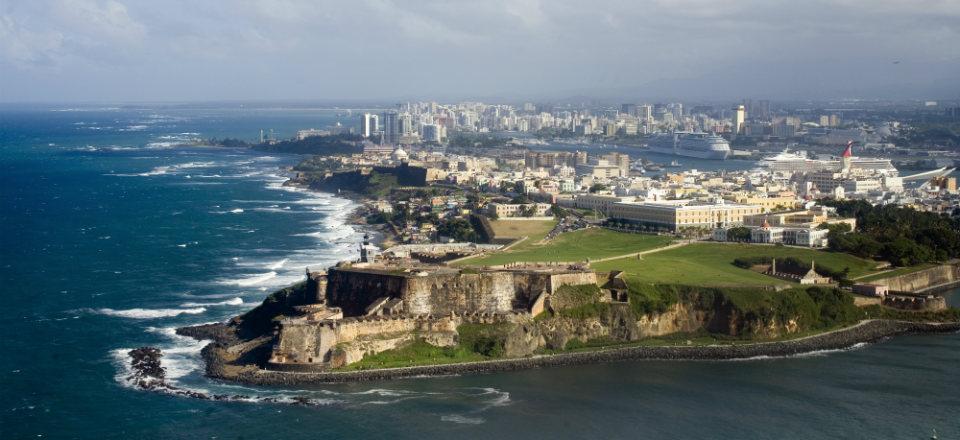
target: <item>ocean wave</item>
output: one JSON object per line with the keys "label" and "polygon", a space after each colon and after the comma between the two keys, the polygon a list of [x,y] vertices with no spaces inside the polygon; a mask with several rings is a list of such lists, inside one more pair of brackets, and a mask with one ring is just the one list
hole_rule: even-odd
{"label": "ocean wave", "polygon": [[187,302],[180,305],[180,307],[203,307],[226,306],[230,306],[243,305],[244,303],[243,299],[239,297],[235,297],[228,300],[216,302],[199,303],[197,302]]}
{"label": "ocean wave", "polygon": [[270,264],[265,268],[272,271],[278,270],[284,266],[289,260],[289,258],[285,258],[283,259],[278,261]]}
{"label": "ocean wave", "polygon": [[248,287],[257,286],[277,277],[277,271],[270,271],[270,272],[242,277],[227,279],[222,279],[216,282],[217,284],[244,287]]}
{"label": "ocean wave", "polygon": [[172,166],[157,166],[149,171],[140,173],[110,173],[104,174],[110,176],[133,177],[146,177],[164,175],[171,171],[173,169]]}
{"label": "ocean wave", "polygon": [[205,162],[189,162],[178,164],[157,166],[149,171],[140,173],[112,173],[107,175],[134,177],[132,176],[146,177],[162,175],[170,173],[175,173],[180,170],[214,167],[220,165],[216,162],[209,161]]}
{"label": "ocean wave", "polygon": [[304,233],[293,234],[292,236],[303,237],[310,237],[326,241],[335,241],[349,237],[355,234],[356,232],[353,228],[346,227],[342,228],[338,228],[334,230],[323,231],[319,231]]}
{"label": "ocean wave", "polygon": [[866,347],[870,344],[866,342],[860,342],[845,348],[816,350],[812,351],[788,355],[779,356],[763,355],[755,356],[744,358],[719,360],[716,362],[741,362],[763,360],[792,359],[796,358],[823,357],[832,354],[858,350]]}
{"label": "ocean wave", "polygon": [[460,424],[476,425],[484,423],[486,421],[482,418],[478,417],[471,417],[460,415],[453,414],[455,415],[447,415],[441,416],[441,421],[450,422]]}
{"label": "ocean wave", "polygon": [[196,308],[178,309],[157,309],[135,308],[122,310],[118,310],[110,308],[102,308],[94,310],[94,312],[103,315],[127,318],[136,319],[154,319],[168,317],[175,317],[184,314],[198,314],[206,312],[206,308],[202,307],[194,307]]}

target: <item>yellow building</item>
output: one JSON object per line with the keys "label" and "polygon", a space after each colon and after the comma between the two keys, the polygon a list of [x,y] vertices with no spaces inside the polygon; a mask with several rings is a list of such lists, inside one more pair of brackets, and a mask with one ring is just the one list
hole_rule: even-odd
{"label": "yellow building", "polygon": [[759,206],[763,208],[762,212],[768,212],[785,209],[790,210],[794,209],[800,204],[800,200],[794,195],[781,195],[777,196],[755,195],[739,195],[732,198],[736,203]]}
{"label": "yellow building", "polygon": [[674,231],[691,227],[724,228],[742,224],[745,216],[759,214],[762,208],[759,206],[720,202],[718,203],[700,202],[689,200],[671,200],[660,202],[625,202],[612,204],[608,214],[609,218],[624,220],[645,225],[662,227]]}

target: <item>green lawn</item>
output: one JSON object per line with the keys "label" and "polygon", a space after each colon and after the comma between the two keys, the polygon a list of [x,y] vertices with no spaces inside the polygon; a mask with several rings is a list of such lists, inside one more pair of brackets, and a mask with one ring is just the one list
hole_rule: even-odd
{"label": "green lawn", "polygon": [[930,268],[937,266],[939,264],[933,263],[926,263],[915,266],[898,268],[890,271],[871,275],[856,279],[855,282],[869,282],[907,274]]}
{"label": "green lawn", "polygon": [[628,276],[640,282],[710,286],[750,286],[787,285],[792,283],[748,270],[739,268],[733,265],[733,260],[739,257],[751,257],[770,256],[779,258],[792,257],[808,262],[814,260],[818,263],[835,270],[850,269],[850,278],[871,272],[876,262],[862,259],[846,254],[788,247],[737,244],[698,243],[647,255],[641,260],[629,258],[593,264],[593,268],[598,271],[623,270],[627,272]]}
{"label": "green lawn", "polygon": [[538,244],[532,239],[504,252],[499,252],[480,258],[462,261],[464,265],[499,265],[514,262],[550,262],[554,261],[571,262],[610,257],[657,248],[669,244],[673,237],[624,233],[597,228],[592,228],[562,234],[546,244]]}
{"label": "green lawn", "polygon": [[494,232],[495,238],[511,238],[518,239],[523,237],[527,237],[527,239],[512,246],[510,250],[517,251],[529,248],[544,239],[547,234],[552,230],[557,223],[555,220],[539,221],[533,220],[497,220],[491,222],[491,227]]}

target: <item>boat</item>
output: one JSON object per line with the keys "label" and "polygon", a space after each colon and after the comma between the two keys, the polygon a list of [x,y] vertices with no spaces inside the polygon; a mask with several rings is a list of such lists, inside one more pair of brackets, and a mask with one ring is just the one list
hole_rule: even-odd
{"label": "boat", "polygon": [[723,160],[727,159],[731,153],[729,143],[721,137],[715,134],[699,132],[676,132],[655,134],[647,140],[647,147],[651,152],[704,159]]}
{"label": "boat", "polygon": [[669,167],[673,168],[677,168],[681,167],[681,165],[679,161],[675,160],[672,160],[668,166]]}
{"label": "boat", "polygon": [[[789,173],[804,173],[822,171],[840,171],[843,165],[843,159],[820,160],[808,158],[805,152],[801,151],[792,153],[785,151],[778,154],[759,160],[758,165],[772,172]],[[844,153],[849,160],[851,169],[897,177],[898,172],[889,159],[861,157],[854,156],[847,152],[851,147],[849,144]]]}

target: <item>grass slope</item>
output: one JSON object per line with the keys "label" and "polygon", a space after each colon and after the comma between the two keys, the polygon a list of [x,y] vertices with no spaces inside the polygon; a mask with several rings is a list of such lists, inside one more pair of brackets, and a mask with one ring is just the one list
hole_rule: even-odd
{"label": "grass slope", "polygon": [[542,240],[545,235],[555,226],[557,222],[553,220],[546,220],[542,221],[532,220],[497,220],[489,222],[494,232],[495,238],[518,238],[526,236],[530,237],[529,241],[536,242]]}
{"label": "grass slope", "polygon": [[876,262],[859,258],[845,254],[790,247],[710,243],[698,243],[647,255],[641,260],[634,258],[627,258],[592,264],[593,268],[599,271],[624,270],[632,280],[649,283],[679,284],[708,286],[762,286],[790,284],[791,283],[734,266],[732,261],[739,257],[770,256],[778,258],[793,257],[806,262],[814,260],[819,264],[837,270],[850,269],[850,277],[860,276],[871,272]]}
{"label": "grass slope", "polygon": [[926,263],[915,266],[904,267],[884,272],[866,276],[855,280],[857,282],[868,282],[880,280],[894,277],[907,274],[934,267],[935,267],[939,264],[933,263]]}
{"label": "grass slope", "polygon": [[509,250],[481,258],[463,261],[467,265],[500,265],[513,262],[551,262],[555,261],[570,262],[610,257],[657,248],[668,244],[672,241],[672,237],[624,233],[595,228],[562,234],[547,244],[537,244],[533,237],[525,242]]}

